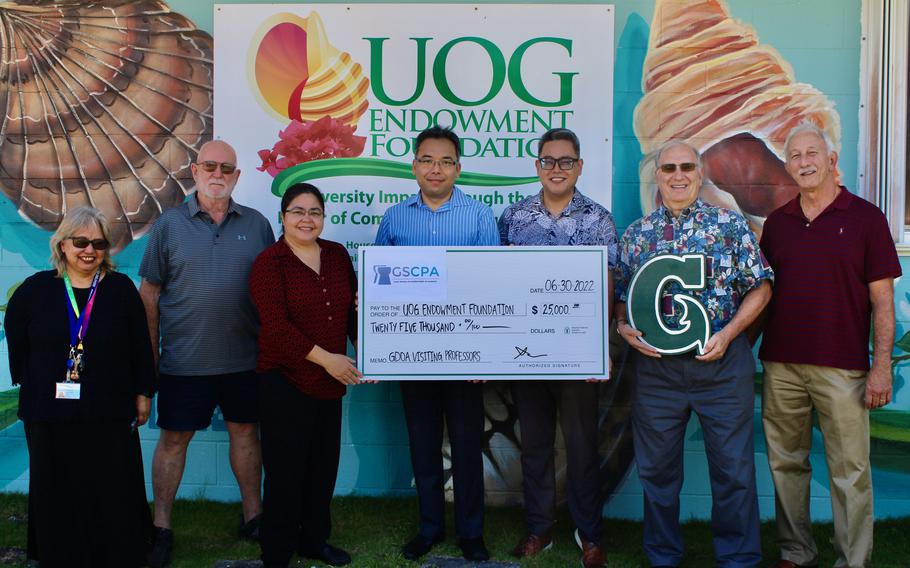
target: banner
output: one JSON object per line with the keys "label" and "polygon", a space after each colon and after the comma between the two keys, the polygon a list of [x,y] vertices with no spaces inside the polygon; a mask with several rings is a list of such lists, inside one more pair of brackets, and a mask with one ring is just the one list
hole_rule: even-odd
{"label": "banner", "polygon": [[327,215],[323,237],[343,243],[355,258],[358,247],[372,243],[384,210],[418,191],[411,170],[414,137],[431,125],[451,126],[463,141],[462,172],[457,185],[469,195],[491,206],[498,216],[506,206],[540,190],[534,167],[539,136],[552,127],[566,127],[578,133],[585,165],[578,187],[588,196],[608,207],[611,201],[613,58],[613,7],[609,5],[492,5],[396,4],[226,5],[215,6],[215,134],[235,147],[242,174],[234,194],[236,201],[260,209],[278,230],[279,197],[289,182],[309,181],[325,192]]}

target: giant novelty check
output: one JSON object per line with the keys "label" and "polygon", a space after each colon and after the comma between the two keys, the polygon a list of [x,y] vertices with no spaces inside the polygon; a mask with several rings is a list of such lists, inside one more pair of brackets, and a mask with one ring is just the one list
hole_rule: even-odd
{"label": "giant novelty check", "polygon": [[608,340],[606,309],[610,296],[608,288],[608,255],[606,247],[368,247],[359,249],[358,367],[369,380],[490,379],[580,379],[609,377]]}

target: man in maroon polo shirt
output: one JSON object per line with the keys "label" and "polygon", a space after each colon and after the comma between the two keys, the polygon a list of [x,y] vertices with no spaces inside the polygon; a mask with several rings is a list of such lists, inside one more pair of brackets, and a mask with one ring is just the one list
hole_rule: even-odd
{"label": "man in maroon polo shirt", "polygon": [[[890,361],[894,338],[893,279],[902,273],[885,216],[874,206],[836,183],[837,154],[825,134],[812,124],[801,124],[792,130],[785,144],[786,169],[800,187],[799,195],[766,218],[760,247],[777,275],[759,354],[764,366],[763,419],[769,461],[776,492],[776,516],[781,558],[773,568],[817,566],[817,548],[813,539],[809,511],[811,469],[812,411],[815,407],[824,438],[835,530],[836,567],[864,567],[871,559],[873,532],[869,411],[891,402],[892,384]],[[874,330],[874,348],[871,368],[868,351],[870,324]]]}

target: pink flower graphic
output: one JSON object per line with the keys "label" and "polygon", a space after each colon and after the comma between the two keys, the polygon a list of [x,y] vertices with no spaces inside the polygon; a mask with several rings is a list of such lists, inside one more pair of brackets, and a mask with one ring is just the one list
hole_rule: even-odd
{"label": "pink flower graphic", "polygon": [[284,130],[279,132],[279,140],[271,150],[266,149],[260,150],[258,154],[262,161],[262,165],[256,168],[260,171],[266,171],[273,177],[285,169],[307,161],[344,157],[355,157],[361,155],[364,149],[366,137],[355,135],[355,128],[326,115],[314,122],[310,121],[301,122],[294,119]]}

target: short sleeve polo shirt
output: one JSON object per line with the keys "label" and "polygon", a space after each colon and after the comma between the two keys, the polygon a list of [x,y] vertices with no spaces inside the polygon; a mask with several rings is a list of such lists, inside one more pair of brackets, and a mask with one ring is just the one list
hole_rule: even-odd
{"label": "short sleeve polo shirt", "polygon": [[886,219],[877,207],[841,188],[840,195],[811,223],[803,214],[798,196],[774,212],[765,221],[760,246],[776,275],[776,279],[759,355],[762,360],[834,367],[841,369],[868,370],[871,317],[869,283],[886,278],[895,278],[901,275],[901,268]]}
{"label": "short sleeve polo shirt", "polygon": [[200,208],[194,193],[185,203],[164,213],[150,231],[139,273],[142,278],[161,287],[159,306],[161,341],[160,373],[176,375],[212,375],[247,371],[256,368],[258,322],[248,289],[248,280],[252,265],[257,255],[275,241],[273,232],[267,220],[256,210],[232,202],[225,218],[219,226]]}

